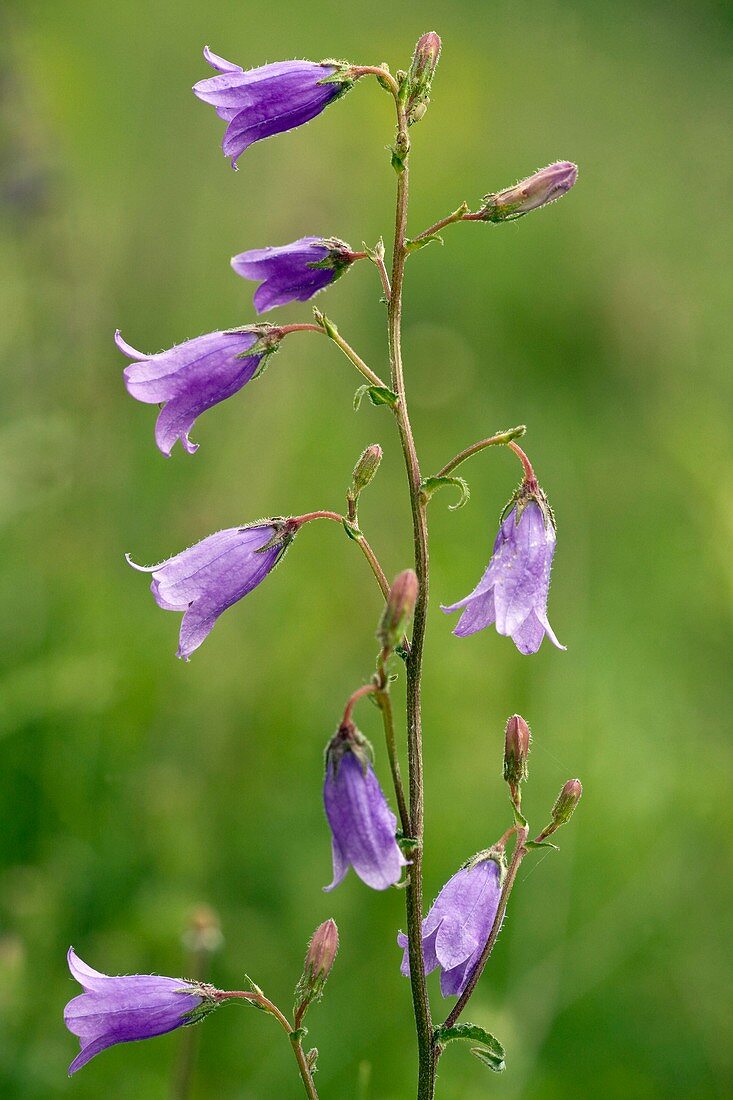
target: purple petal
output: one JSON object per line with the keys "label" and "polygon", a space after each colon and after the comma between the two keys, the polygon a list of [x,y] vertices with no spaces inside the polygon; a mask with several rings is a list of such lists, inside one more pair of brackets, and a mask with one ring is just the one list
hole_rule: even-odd
{"label": "purple petal", "polygon": [[221,72],[243,72],[241,67],[226,60],[213,52],[208,46],[204,46],[203,55],[207,62],[215,69]]}
{"label": "purple petal", "polygon": [[544,518],[538,505],[532,500],[523,511],[520,522],[516,523],[516,508],[502,525],[503,542],[494,556],[496,577],[494,590],[497,616],[496,622],[498,634],[509,635],[522,623],[533,608],[546,602],[549,579],[548,552],[551,560],[555,538],[552,527],[546,528]]}
{"label": "purple petal", "polygon": [[520,653],[527,655],[536,653],[540,648],[545,632],[533,609],[521,625],[517,627],[511,637]]}
{"label": "purple petal", "polygon": [[494,592],[492,588],[487,592],[471,600],[466,607],[453,632],[454,635],[461,637],[470,635],[493,624],[496,619]]}
{"label": "purple petal", "polygon": [[469,978],[472,971],[474,960],[474,956],[469,957],[469,958],[450,970],[444,970],[441,972],[440,983],[441,992],[444,997],[448,997],[453,995],[460,996]]}
{"label": "purple petal", "polygon": [[[431,973],[440,965],[435,950],[435,943],[437,931],[434,931],[426,936],[423,934],[422,944],[424,971],[427,974]],[[401,973],[405,976],[409,976],[410,972],[408,944],[407,936],[403,933],[400,933],[397,938],[398,945],[404,949],[401,965]]]}
{"label": "purple petal", "polygon": [[337,771],[329,762],[324,788],[324,802],[327,816],[333,837],[344,860],[351,864],[359,877],[372,888],[382,890],[398,882],[401,876],[401,869],[407,862],[395,840],[396,818],[390,810],[372,767],[368,763],[365,774],[360,762],[353,753],[348,752],[341,758]]}
{"label": "purple petal", "polygon": [[122,338],[120,330],[119,329],[115,331],[115,342],[120,350],[127,356],[134,360],[143,360],[147,358],[144,354],[138,351],[130,345]]}
{"label": "purple petal", "polygon": [[[156,423],[155,435],[159,449],[168,457],[177,438],[190,454],[198,448],[190,440],[188,435],[197,417],[204,411],[238,392],[256,374],[262,355],[249,356],[245,354],[257,341],[257,335],[251,331],[212,332],[130,364],[124,370],[125,385],[132,397],[146,404],[164,404]],[[141,355],[119,339],[118,344],[126,354]]]}
{"label": "purple petal", "polygon": [[96,1055],[109,1047],[115,1044],[116,1040],[108,1035],[102,1035],[87,1044],[74,1059],[69,1066],[67,1071],[69,1078],[92,1059]]}
{"label": "purple petal", "polygon": [[332,839],[332,852],[333,874],[332,882],[327,886],[323,888],[324,892],[330,892],[342,882],[347,873],[349,867],[349,863],[344,854],[335,836]]}
{"label": "purple petal", "polygon": [[128,557],[128,561],[135,569],[152,573],[151,592],[162,609],[184,612],[180,632],[178,656],[186,659],[202,643],[223,611],[254,589],[274,567],[284,551],[286,545],[281,542],[263,550],[275,532],[273,524],[262,524],[249,527],[226,529],[209,536],[190,548],[155,566],[145,567],[137,565]]}
{"label": "purple petal", "polygon": [[106,983],[110,980],[108,976],[96,971],[81,960],[76,953],[73,947],[69,947],[67,954],[67,960],[70,971],[72,975],[81,986],[86,990],[93,990],[102,989]]}
{"label": "purple petal", "polygon": [[460,870],[443,889],[448,895],[445,900],[445,911],[436,935],[436,954],[441,966],[448,971],[462,963],[487,941],[498,907],[500,893],[499,878],[499,868],[495,860],[484,860],[473,867]]}

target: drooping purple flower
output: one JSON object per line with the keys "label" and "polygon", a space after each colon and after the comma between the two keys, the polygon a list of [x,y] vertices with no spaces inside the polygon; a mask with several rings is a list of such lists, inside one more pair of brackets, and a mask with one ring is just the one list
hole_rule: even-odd
{"label": "drooping purple flower", "polygon": [[231,261],[234,271],[243,278],[262,282],[254,295],[254,304],[258,314],[292,301],[306,301],[341,276],[355,258],[348,244],[335,238],[305,237],[284,246],[251,250],[234,256]]}
{"label": "drooping purple flower", "polygon": [[192,90],[200,99],[214,106],[219,117],[228,123],[222,145],[225,156],[231,157],[234,168],[238,157],[254,142],[294,128],[310,121],[353,86],[354,80],[348,74],[349,66],[341,63],[318,63],[298,60],[278,62],[247,70],[216,55],[206,47],[203,54],[208,63],[221,74],[198,82]]}
{"label": "drooping purple flower", "polygon": [[194,1022],[216,1006],[216,1001],[210,997],[208,988],[181,979],[148,975],[137,975],[113,977],[99,973],[83,962],[70,947],[68,954],[68,964],[72,975],[85,990],[65,1006],[64,1019],[68,1030],[80,1039],[81,1051],[69,1066],[68,1075],[73,1074],[104,1049],[117,1044],[158,1036]]}
{"label": "drooping purple flower", "polygon": [[[460,869],[443,887],[422,923],[422,948],[426,975],[440,966],[441,972],[440,983],[443,996],[461,995],[488,940],[498,908],[501,889],[501,874],[499,865],[489,852],[484,852]],[[410,972],[407,936],[401,932],[398,936],[398,945],[405,950],[400,971],[407,977]]]}
{"label": "drooping purple flower", "polygon": [[269,333],[262,327],[252,326],[242,329],[213,332],[191,339],[166,351],[148,356],[132,347],[123,340],[118,329],[114,341],[124,354],[135,361],[124,369],[125,386],[132,397],[144,403],[163,404],[155,425],[156,442],[161,452],[168,457],[177,439],[191,455],[198,449],[198,444],[191,442],[188,435],[196,419],[201,413],[236,393],[259,372],[263,359],[275,350],[279,337],[276,329]]}
{"label": "drooping purple flower", "polygon": [[555,527],[535,498],[524,505],[519,516],[520,504],[515,505],[501,524],[494,546],[492,558],[478,586],[467,597],[452,605],[441,607],[446,614],[463,608],[463,613],[453,633],[461,637],[472,634],[494,623],[499,634],[511,637],[520,652],[524,654],[536,653],[546,634],[558,649],[565,649],[554,634],[547,617],[547,604],[551,565],[556,543]]}
{"label": "drooping purple flower", "polygon": [[353,726],[343,726],[330,743],[327,753],[326,772],[324,787],[324,805],[332,836],[333,880],[324,890],[331,891],[342,882],[350,865],[366,885],[382,891],[400,880],[402,867],[407,863],[396,841],[396,817],[390,809],[371,764],[360,747],[365,743]]}
{"label": "drooping purple flower", "polygon": [[183,612],[177,656],[186,660],[203,642],[222,613],[261,583],[283,556],[297,529],[297,523],[292,520],[271,520],[261,524],[222,530],[205,538],[188,549],[157,565],[145,567],[136,564],[127,556],[128,563],[135,569],[152,574],[151,590],[159,607],[167,610]]}

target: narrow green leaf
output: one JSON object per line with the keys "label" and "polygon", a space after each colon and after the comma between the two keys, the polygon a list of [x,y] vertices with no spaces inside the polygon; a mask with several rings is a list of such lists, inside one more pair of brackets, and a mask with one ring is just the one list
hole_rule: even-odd
{"label": "narrow green leaf", "polygon": [[358,388],[354,396],[353,408],[357,411],[364,396],[367,395],[374,406],[387,405],[391,408],[395,408],[398,403],[398,398],[396,394],[386,387],[364,384]]}
{"label": "narrow green leaf", "polygon": [[456,1040],[462,1040],[482,1043],[488,1049],[483,1053],[490,1054],[496,1061],[503,1061],[505,1054],[504,1047],[498,1039],[479,1025],[467,1022],[457,1024],[452,1027],[446,1028],[442,1026],[435,1029],[435,1040],[443,1044]]}
{"label": "narrow green leaf", "polygon": [[559,850],[558,846],[546,840],[541,842],[533,841],[525,841],[524,847],[528,849],[534,849],[547,848],[555,850]]}
{"label": "narrow green leaf", "polygon": [[500,1073],[504,1071],[506,1067],[504,1059],[495,1057],[492,1053],[482,1048],[476,1047],[472,1047],[471,1052],[477,1059],[490,1068],[493,1072]]}
{"label": "narrow green leaf", "polygon": [[521,828],[528,828],[528,822],[521,812],[512,803],[515,824]]}
{"label": "narrow green leaf", "polygon": [[[251,991],[260,996],[264,996],[263,992],[259,986],[246,974],[244,974],[245,980]],[[269,1010],[257,1001],[247,999],[245,1003],[246,1003],[259,1010],[267,1013]]]}
{"label": "narrow green leaf", "polygon": [[423,238],[414,240],[407,240],[405,246],[408,253],[411,253],[419,250],[432,243],[444,244],[444,240],[439,234],[435,233]]}
{"label": "narrow green leaf", "polygon": [[460,495],[458,501],[454,504],[449,506],[449,510],[456,510],[464,506],[470,498],[470,488],[464,478],[445,476],[443,477],[430,477],[422,481],[420,491],[423,502],[427,503],[436,491],[442,488],[454,486],[459,489]]}
{"label": "narrow green leaf", "polygon": [[362,537],[362,533],[356,524],[351,522],[347,518],[343,517],[343,526],[348,537],[354,541],[358,541]]}

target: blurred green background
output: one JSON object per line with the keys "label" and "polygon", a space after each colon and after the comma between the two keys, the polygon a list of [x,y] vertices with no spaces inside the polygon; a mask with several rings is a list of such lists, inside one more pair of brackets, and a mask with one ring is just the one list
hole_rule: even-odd
{"label": "blurred green background", "polygon": [[[122,554],[156,562],[215,530],[264,515],[340,507],[355,457],[371,441],[385,446],[384,467],[363,501],[361,521],[391,575],[410,564],[409,518],[394,427],[385,409],[350,407],[357,379],[337,350],[312,337],[292,337],[263,380],[200,418],[198,455],[163,458],[153,446],[153,412],[125,396],[113,330],[150,352],[209,330],[252,321],[251,290],[227,266],[232,253],[313,233],[372,243],[391,228],[394,180],[384,148],[393,135],[389,98],[367,80],[308,127],[252,147],[234,174],[218,149],[223,126],[189,88],[208,71],[199,54],[204,43],[247,67],[294,56],[406,65],[417,35],[434,27],[445,43],[429,115],[414,131],[412,230],[559,157],[580,163],[580,183],[566,200],[511,227],[459,226],[409,262],[404,342],[413,421],[426,473],[476,438],[517,422],[560,522],[549,614],[567,654],[546,645],[530,659],[492,631],[458,641],[436,604],[463,597],[484,570],[499,510],[519,478],[513,457],[489,451],[465,468],[474,495],[455,515],[439,495],[431,508],[434,607],[429,624],[425,693],[427,901],[466,857],[497,838],[509,821],[500,768],[504,718],[519,709],[535,731],[527,811],[539,827],[564,779],[579,774],[587,792],[558,852],[525,864],[498,947],[468,1015],[504,1039],[509,1069],[497,1079],[457,1046],[441,1062],[440,1099],[730,1096],[731,1034],[726,1034],[730,895],[731,434],[731,7],[716,2],[424,3],[419,5],[153,0],[5,0],[2,9],[0,196],[0,495],[2,671],[0,689],[0,1094],[10,1097],[166,1097],[182,1033],[106,1052],[68,1083],[65,1071],[78,1046],[60,1022],[64,1003],[78,991],[64,966],[67,944],[105,972],[186,972],[185,927],[199,905],[218,911],[226,944],[212,959],[211,980],[237,989],[246,970],[287,1010],[311,929],[332,915],[343,943],[325,1000],[309,1017],[323,1099],[400,1100],[413,1094],[414,1046],[408,985],[398,972],[402,894],[369,892],[353,875],[330,897],[330,844],[320,798],[322,751],[348,694],[370,674],[379,601],[360,555],[333,524],[305,529],[281,570],[225,617],[188,666],[175,659],[178,616],[161,612]],[[282,1032],[267,1018],[229,1006],[202,1026],[196,1098],[298,1097],[300,1086]],[[376,272],[363,264],[318,301],[378,372],[388,369]],[[387,779],[375,711],[358,713]],[[308,320],[306,304],[277,312],[277,319]],[[445,1007],[431,977],[436,1016]]]}

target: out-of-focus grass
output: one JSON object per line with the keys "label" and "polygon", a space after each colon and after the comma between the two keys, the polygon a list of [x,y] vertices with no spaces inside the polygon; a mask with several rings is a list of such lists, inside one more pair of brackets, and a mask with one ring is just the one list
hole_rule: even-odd
{"label": "out-of-focus grass", "polygon": [[[176,617],[159,612],[122,553],[156,561],[215,529],[262,515],[339,506],[356,455],[375,439],[385,445],[385,464],[363,503],[362,522],[391,575],[409,563],[408,515],[394,430],[386,411],[349,404],[357,381],[335,350],[305,336],[286,345],[264,379],[199,422],[200,453],[163,460],[152,444],[152,413],[124,396],[113,328],[146,350],[252,319],[250,289],[228,270],[231,253],[316,232],[371,242],[390,229],[393,179],[384,148],[392,133],[388,99],[365,83],[307,128],[250,149],[235,175],[219,153],[220,123],[188,90],[204,74],[203,43],[248,66],[295,55],[405,64],[416,36],[434,26],[445,44],[429,116],[414,130],[413,229],[558,157],[580,162],[580,183],[562,204],[511,227],[459,226],[409,262],[405,343],[414,424],[427,472],[479,435],[518,422],[560,520],[550,615],[568,654],[546,648],[529,660],[492,633],[457,641],[439,610],[430,616],[425,693],[428,897],[465,858],[504,830],[508,812],[499,772],[503,719],[520,709],[535,731],[528,810],[538,825],[564,779],[580,774],[587,794],[557,853],[526,868],[471,1014],[508,1045],[508,1073],[496,1079],[458,1048],[442,1062],[440,1097],[723,1097],[730,1072],[723,915],[729,910],[731,566],[730,327],[730,18],[722,4],[421,4],[418,11],[375,0],[366,10],[329,3],[104,3],[25,0],[4,7],[0,168],[0,348],[3,388],[0,428],[1,641],[0,702],[0,1088],[4,1097],[164,1097],[179,1035],[107,1052],[67,1085],[64,1071],[76,1048],[60,1022],[63,1004],[75,991],[64,966],[68,943],[101,970],[181,972],[181,931],[198,903],[218,909],[226,938],[211,978],[237,987],[245,970],[287,1006],[310,931],[329,914],[338,920],[343,946],[324,1001],[310,1019],[323,1098],[351,1096],[360,1077],[374,1100],[411,1096],[414,1060],[408,987],[398,972],[402,895],[371,893],[352,877],[328,898],[329,841],[320,803],[322,749],[347,694],[370,673],[378,601],[358,554],[336,528],[304,530],[281,570],[223,621],[188,666],[174,660]],[[203,1025],[196,1097],[299,1096],[287,1044],[266,1018],[229,1007]],[[431,505],[434,597],[445,602],[465,594],[484,568],[499,509],[518,478],[510,455],[490,452],[466,468],[474,496],[462,513]],[[378,370],[385,370],[383,318],[374,271],[355,270],[328,293],[327,312]],[[379,747],[376,717],[365,707],[361,724]],[[281,315],[307,319],[307,305]]]}

